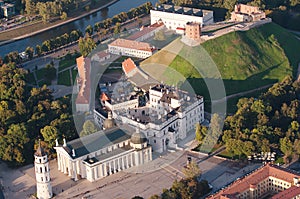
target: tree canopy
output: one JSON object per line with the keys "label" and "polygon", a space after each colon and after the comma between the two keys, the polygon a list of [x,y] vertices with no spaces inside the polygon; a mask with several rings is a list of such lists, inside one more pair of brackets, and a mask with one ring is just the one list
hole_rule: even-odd
{"label": "tree canopy", "polygon": [[76,136],[75,130],[69,105],[69,99],[53,100],[50,90],[45,86],[38,88],[32,88],[26,83],[27,71],[21,68],[17,68],[14,63],[0,65],[0,149],[0,159],[8,162],[12,166],[21,165],[27,162],[32,162],[33,156],[33,146],[37,138],[44,138],[48,148],[52,148],[54,140],[63,136],[70,138]]}

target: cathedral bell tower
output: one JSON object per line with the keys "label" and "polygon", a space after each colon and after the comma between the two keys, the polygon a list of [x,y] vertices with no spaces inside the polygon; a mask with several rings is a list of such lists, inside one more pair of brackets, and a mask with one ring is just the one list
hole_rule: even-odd
{"label": "cathedral bell tower", "polygon": [[51,183],[50,182],[50,173],[49,164],[48,160],[47,155],[44,151],[44,150],[41,146],[41,144],[39,140],[39,145],[37,150],[34,155],[35,160],[34,162],[36,179],[37,187],[37,198],[42,199],[48,199],[52,197],[53,196]]}

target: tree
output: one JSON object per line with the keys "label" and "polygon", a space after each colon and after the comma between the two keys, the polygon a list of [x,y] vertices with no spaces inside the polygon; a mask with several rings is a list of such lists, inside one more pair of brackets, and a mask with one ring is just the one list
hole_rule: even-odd
{"label": "tree", "polygon": [[93,33],[93,27],[90,25],[88,25],[85,30],[85,34],[86,32],[90,37]]}
{"label": "tree", "polygon": [[283,137],[285,138],[280,139],[280,149],[285,155],[286,156],[290,156],[292,154],[293,150],[293,145],[291,141],[288,137]]}
{"label": "tree", "polygon": [[44,139],[44,140],[47,144],[49,149],[53,149],[53,148],[55,145],[55,141],[58,137],[59,134],[57,128],[52,126],[46,126],[40,130],[41,133]]}
{"label": "tree", "polygon": [[35,14],[36,12],[36,8],[35,3],[31,0],[25,0],[25,12],[29,15]]}
{"label": "tree", "polygon": [[42,49],[40,45],[36,45],[35,53],[39,56],[41,55],[42,51]]}
{"label": "tree", "polygon": [[42,18],[42,21],[45,23],[49,22],[51,12],[49,11],[51,10],[50,6],[46,3],[39,2],[36,4],[36,8],[38,9],[39,14]]}
{"label": "tree", "polygon": [[91,120],[86,120],[88,121],[85,121],[83,125],[83,129],[80,133],[80,137],[81,137],[95,133],[97,130],[96,126],[95,125]]}
{"label": "tree", "polygon": [[187,167],[183,169],[183,172],[186,178],[188,179],[197,178],[200,174],[201,176],[201,171],[199,167],[195,161],[193,160],[186,166]]}
{"label": "tree", "polygon": [[25,162],[25,157],[24,145],[28,143],[29,142],[29,138],[27,136],[27,130],[24,123],[19,123],[21,124],[12,124],[9,128],[6,135],[2,136],[0,136],[0,158],[6,161],[12,162],[14,161],[19,165],[20,165]]}
{"label": "tree", "polygon": [[196,140],[200,142],[202,142],[206,135],[208,130],[207,127],[203,126],[199,123],[196,123],[196,130],[195,132],[196,136]]}
{"label": "tree", "polygon": [[60,17],[62,20],[66,20],[67,18],[68,17],[66,12],[62,12],[61,16]]}
{"label": "tree", "polygon": [[120,26],[121,28],[121,24],[118,22],[117,22],[114,28],[114,34],[119,34],[121,29]]}
{"label": "tree", "polygon": [[29,59],[32,59],[33,58],[34,50],[32,47],[27,47],[25,50],[25,52]]}
{"label": "tree", "polygon": [[88,55],[89,54],[90,54],[92,50],[96,48],[96,45],[94,41],[90,36],[89,38],[89,34],[88,36],[87,34],[85,38],[80,38],[79,41],[78,45],[80,50],[80,54],[81,53],[83,57],[87,57]]}

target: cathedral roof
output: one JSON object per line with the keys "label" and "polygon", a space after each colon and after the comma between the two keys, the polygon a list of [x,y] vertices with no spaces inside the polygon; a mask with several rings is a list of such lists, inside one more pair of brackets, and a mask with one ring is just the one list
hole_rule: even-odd
{"label": "cathedral roof", "polygon": [[[65,151],[69,153],[71,157],[76,158],[83,156],[107,147],[127,140],[131,138],[131,133],[130,135],[131,129],[129,130],[125,128],[127,127],[122,127],[122,129],[118,128],[115,127],[104,131],[100,131],[87,136],[86,136],[79,138],[67,143],[67,147],[65,147]],[[76,154],[76,156],[72,157],[72,149],[74,149]]]}
{"label": "cathedral roof", "polygon": [[147,142],[147,139],[144,133],[140,132],[138,128],[137,132],[134,133],[131,137],[131,142],[134,144],[141,144]]}

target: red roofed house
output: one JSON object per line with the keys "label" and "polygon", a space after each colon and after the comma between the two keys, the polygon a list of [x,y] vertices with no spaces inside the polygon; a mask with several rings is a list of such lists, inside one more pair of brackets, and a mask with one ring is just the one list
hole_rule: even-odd
{"label": "red roofed house", "polygon": [[131,77],[137,72],[137,68],[135,64],[131,58],[129,58],[125,60],[122,63],[122,68],[124,72],[127,77]]}
{"label": "red roofed house", "polygon": [[90,58],[81,56],[82,57],[80,57],[76,59],[79,76],[79,77],[77,80],[77,82],[79,89],[78,95],[76,101],[76,111],[82,112],[86,112],[90,111],[90,101],[91,103],[90,94],[90,73],[91,67],[90,69],[91,63],[91,62]]}
{"label": "red roofed house", "polygon": [[226,188],[213,195],[208,197],[210,199],[259,199],[263,198],[282,199],[293,199],[300,198],[300,186],[299,181],[300,175],[296,173],[286,169],[270,164],[266,164],[254,172],[234,182]]}
{"label": "red roofed house", "polygon": [[151,47],[149,43],[141,42],[117,38],[119,39],[117,39],[108,45],[108,51],[113,54],[127,56],[141,58],[146,58],[152,56],[152,54],[156,51],[155,47],[152,46]]}

